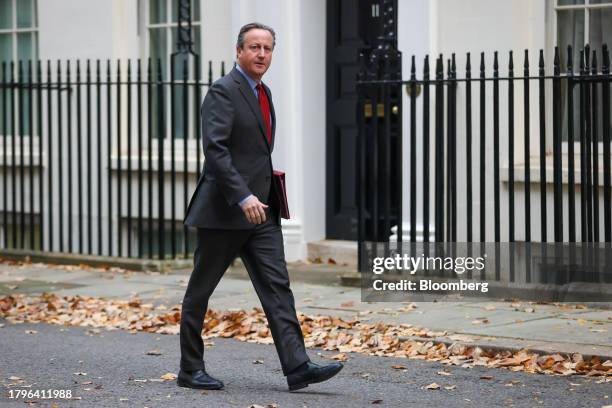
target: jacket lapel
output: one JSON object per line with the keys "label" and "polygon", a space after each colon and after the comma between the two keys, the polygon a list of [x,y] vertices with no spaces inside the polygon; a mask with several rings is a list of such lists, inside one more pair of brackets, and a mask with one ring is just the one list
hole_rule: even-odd
{"label": "jacket lapel", "polygon": [[264,143],[270,148],[268,144],[265,129],[265,125],[262,114],[261,109],[253,91],[246,80],[239,71],[235,67],[231,72],[234,80],[240,84],[239,90],[249,106],[252,112],[255,116],[259,126],[261,135],[264,139]]}

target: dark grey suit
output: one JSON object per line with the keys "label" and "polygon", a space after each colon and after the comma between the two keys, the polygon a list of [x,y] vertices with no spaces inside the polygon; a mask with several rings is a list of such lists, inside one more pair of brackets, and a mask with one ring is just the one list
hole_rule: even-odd
{"label": "dark grey suit", "polygon": [[[267,317],[281,363],[285,375],[308,360],[300,327],[296,315],[294,301],[286,268],[278,205],[273,187],[271,154],[274,146],[275,116],[270,90],[264,85],[270,104],[272,120],[271,144],[267,141],[262,113],[254,93],[241,73],[234,68],[230,73],[214,83],[209,90],[202,105],[202,138],[205,157],[204,170],[186,213],[185,225],[197,227],[197,246],[194,256],[194,266],[183,301],[180,333],[181,353],[181,368],[188,371],[204,368],[203,358],[202,325],[210,297],[225,271],[236,256],[240,256],[244,262]],[[237,202],[252,193],[262,202],[270,206],[266,211],[267,222],[257,225],[249,223]]]}

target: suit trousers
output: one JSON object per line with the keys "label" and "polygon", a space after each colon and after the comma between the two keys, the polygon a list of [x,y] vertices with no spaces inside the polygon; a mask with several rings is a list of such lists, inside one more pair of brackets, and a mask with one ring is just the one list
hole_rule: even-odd
{"label": "suit trousers", "polygon": [[181,369],[188,371],[204,369],[202,332],[204,319],[208,306],[209,299],[224,273],[236,256],[240,256],[248,272],[267,318],[284,375],[310,360],[306,353],[302,331],[296,315],[295,305],[285,261],[282,232],[276,217],[271,217],[267,210],[267,220],[250,230],[236,230],[197,228],[197,245],[194,256],[194,268],[191,274],[183,301],[180,327]]}

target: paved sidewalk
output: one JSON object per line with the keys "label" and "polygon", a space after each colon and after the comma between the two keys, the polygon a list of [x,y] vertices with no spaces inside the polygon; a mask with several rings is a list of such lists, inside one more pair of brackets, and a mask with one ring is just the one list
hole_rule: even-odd
{"label": "paved sidewalk", "polygon": [[[612,311],[609,304],[599,304],[602,308],[579,306],[572,304],[560,305],[497,301],[435,302],[414,303],[415,309],[406,303],[365,303],[360,300],[360,288],[340,287],[338,276],[345,271],[340,266],[296,263],[289,266],[297,309],[307,314],[319,314],[358,319],[362,321],[397,324],[406,323],[436,331],[446,331],[446,335],[435,339],[449,343],[461,342],[495,348],[522,349],[546,352],[577,353],[612,358]],[[0,262],[0,295],[11,293],[37,294],[44,292],[52,292],[58,295],[83,295],[116,298],[125,298],[135,295],[154,304],[180,304],[191,270],[186,270],[165,274],[146,272],[107,271],[89,268],[50,266],[39,264],[11,265]],[[244,269],[238,264],[230,269],[216,290],[210,303],[211,308],[221,310],[236,308],[248,309],[261,305]]]}

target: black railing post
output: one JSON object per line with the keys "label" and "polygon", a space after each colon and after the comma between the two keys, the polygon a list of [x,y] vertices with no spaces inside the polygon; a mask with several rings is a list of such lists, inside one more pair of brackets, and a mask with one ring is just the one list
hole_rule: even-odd
{"label": "black railing post", "polygon": [[[365,109],[367,101],[368,92],[365,84],[358,84],[357,89],[358,99],[356,116],[358,125],[358,137],[356,149],[356,168],[357,218],[357,233],[358,253],[357,255],[358,269],[361,272],[365,271],[366,266],[364,261],[363,246],[366,239],[365,217],[366,183],[366,127]],[[362,82],[366,80],[367,66],[368,59],[365,50],[361,50],[359,54],[360,69],[357,75],[357,81]],[[211,63],[209,60],[209,87],[211,82]]]}
{"label": "black railing post", "polygon": [[435,181],[435,242],[444,242],[444,148],[444,94],[443,71],[443,59],[441,54],[436,62],[436,79],[435,90],[436,94],[435,105]]}
{"label": "black railing post", "polygon": [[23,102],[24,98],[23,89],[24,82],[23,73],[23,64],[21,60],[18,63],[18,90],[17,94],[18,98],[19,120],[19,149],[19,191],[20,197],[19,206],[20,220],[19,224],[20,228],[19,245],[19,249],[25,249],[25,169],[24,164],[25,160],[24,145],[24,106]]}
{"label": "black railing post", "polygon": [[430,242],[430,224],[429,220],[430,206],[430,76],[429,55],[425,56],[423,75],[423,161],[423,221],[423,242]]}
{"label": "black railing post", "polygon": [[108,247],[108,256],[113,256],[113,242],[115,242],[113,235],[113,214],[112,210],[113,206],[112,183],[112,164],[111,160],[112,152],[112,108],[111,63],[110,59],[107,59],[107,68],[106,72],[107,80],[106,84],[107,88],[106,97],[107,113],[106,111],[107,125],[107,186],[107,195],[108,233],[107,237]]}
{"label": "black railing post", "polygon": [[553,66],[553,156],[554,192],[553,196],[554,204],[554,230],[555,242],[563,242],[563,203],[562,180],[562,145],[560,129],[560,105],[561,101],[560,76],[560,59],[558,47],[555,47]]}
{"label": "black railing post", "polygon": [[165,118],[164,89],[163,75],[161,59],[157,60],[157,86],[158,130],[158,217],[158,259],[161,260],[165,259],[165,207],[164,184],[164,140],[166,136]]}
{"label": "black railing post", "polygon": [[447,61],[447,80],[444,82],[446,86],[446,103],[445,107],[446,113],[446,130],[445,134],[446,150],[446,157],[442,159],[446,165],[445,170],[445,185],[446,189],[445,193],[445,209],[446,221],[445,226],[446,230],[445,237],[445,241],[452,241],[451,235],[452,231],[452,208],[451,204],[452,198],[452,126],[452,113],[451,109],[452,99],[452,76],[450,60],[449,58]]}
{"label": "black railing post", "polygon": [[143,142],[143,126],[142,107],[143,103],[142,98],[143,89],[142,74],[142,66],[140,57],[137,61],[137,130],[138,162],[137,177],[138,181],[137,194],[137,206],[138,210],[137,225],[137,235],[138,243],[137,254],[138,258],[143,258],[143,245],[144,243],[143,228],[143,156],[145,152]]}
{"label": "black railing post", "polygon": [[593,209],[593,242],[599,242],[599,151],[598,146],[599,142],[598,131],[599,120],[598,115],[599,108],[598,103],[598,80],[596,79],[597,75],[597,59],[596,50],[592,50],[591,73],[594,79],[592,83],[592,103],[591,107],[592,121],[592,146],[593,168],[592,175]]}
{"label": "black railing post", "polygon": [[83,195],[82,186],[83,179],[82,175],[83,171],[82,162],[82,137],[81,110],[82,103],[81,98],[81,73],[80,60],[77,60],[76,73],[76,83],[77,91],[76,102],[77,122],[76,126],[77,148],[77,196],[78,230],[78,237],[79,253],[83,254]]}
{"label": "black railing post", "polygon": [[[514,190],[514,72],[513,53],[511,50],[509,53],[508,78],[509,76],[508,85],[508,183],[509,201],[508,206],[509,238],[508,238],[511,243],[515,241],[515,213]],[[510,258],[511,262],[514,258]]]}
{"label": "black railing post", "polygon": [[[411,63],[410,90],[410,240],[412,243],[416,242],[417,228],[416,229],[417,219],[417,213],[416,209],[417,203],[417,157],[416,110],[417,85],[416,80],[416,67],[415,56],[412,54]],[[424,156],[423,160],[428,161]]]}
{"label": "black railing post", "polygon": [[153,257],[153,157],[153,113],[154,102],[153,85],[153,62],[151,58],[148,58],[147,67],[147,122],[148,136],[147,144],[148,148],[147,161],[147,201],[148,205],[147,212],[147,249],[148,256],[151,260]]}
{"label": "black railing post", "polygon": [[57,60],[57,104],[58,113],[57,117],[58,131],[58,187],[59,203],[58,207],[59,213],[59,248],[60,252],[64,252],[64,193],[63,195],[64,187],[64,175],[63,168],[64,164],[63,155],[63,145],[64,133],[62,125],[63,123],[63,113],[62,94],[61,90],[62,86],[61,82],[61,60]]}
{"label": "black railing post", "polygon": [[539,57],[538,83],[539,85],[539,111],[540,161],[540,209],[541,231],[541,242],[547,242],[547,236],[546,185],[546,129],[545,96],[545,71],[543,50],[540,50]]}
{"label": "black railing post", "polygon": [[584,118],[585,120],[585,146],[584,146],[586,153],[586,194],[587,216],[587,242],[593,242],[593,218],[592,169],[592,158],[591,154],[592,136],[592,116],[591,93],[592,85],[589,77],[590,71],[590,48],[588,44],[585,46],[584,53],[585,63],[584,72],[586,81],[585,86],[584,104],[586,113]]}
{"label": "black railing post", "polygon": [[529,61],[528,50],[525,50],[524,56],[523,89],[524,98],[523,102],[524,124],[524,166],[525,170],[524,179],[525,211],[525,242],[531,242],[531,215],[530,194],[531,188],[530,169],[531,165],[530,148],[530,104]]}
{"label": "black railing post", "polygon": [[602,98],[603,146],[603,150],[604,200],[604,234],[606,243],[612,242],[612,212],[611,181],[610,138],[610,60],[608,47],[605,43],[603,46],[602,73],[603,77],[602,82]]}
{"label": "black railing post", "polygon": [[28,174],[29,184],[29,193],[30,197],[29,204],[29,233],[30,237],[29,248],[34,251],[35,248],[35,232],[34,225],[35,215],[34,199],[35,195],[34,186],[34,127],[33,125],[34,121],[33,100],[34,96],[33,85],[33,79],[32,60],[28,60],[28,83],[27,87],[28,103],[28,118],[29,140],[29,170]]}
{"label": "black railing post", "polygon": [[96,166],[97,164],[97,180],[98,184],[97,193],[97,214],[98,218],[97,223],[98,234],[97,255],[103,255],[103,222],[102,187],[102,131],[102,94],[101,71],[101,63],[99,58],[96,61],[96,117],[97,155]]}
{"label": "black railing post", "polygon": [[3,248],[9,248],[8,239],[9,232],[8,215],[8,188],[7,190],[8,181],[7,177],[8,171],[8,148],[7,144],[8,136],[8,126],[7,113],[8,109],[7,100],[7,96],[9,89],[6,74],[7,69],[6,66],[6,62],[2,61],[2,104],[3,108],[1,113],[2,117],[2,132],[3,136],[2,141],[3,151],[2,164],[2,180],[3,208],[3,230],[4,234],[3,241]]}
{"label": "black railing post", "polygon": [[[127,115],[127,182],[127,229],[127,256],[132,258],[132,78],[131,59],[128,59],[126,88],[127,94],[127,107],[126,111]],[[139,156],[141,153],[139,150]]]}
{"label": "black railing post", "polygon": [[567,143],[568,149],[568,197],[569,229],[569,242],[576,242],[576,229],[575,206],[575,171],[574,167],[575,163],[574,156],[574,113],[573,90],[574,86],[573,75],[574,75],[573,68],[572,47],[568,45],[567,66],[567,111],[568,123],[567,127],[568,135],[568,139]]}
{"label": "black railing post", "polygon": [[473,242],[473,203],[472,156],[472,93],[471,62],[470,53],[468,52],[466,56],[466,66],[465,70],[466,82],[466,242]]}
{"label": "black railing post", "polygon": [[450,152],[451,177],[450,177],[452,185],[450,192],[451,196],[451,209],[450,213],[451,225],[451,231],[450,240],[453,242],[457,242],[457,146],[456,117],[457,105],[456,107],[457,84],[456,65],[455,54],[453,53],[451,57],[451,66],[450,73],[451,79],[450,86],[451,96],[449,99],[451,118],[451,125],[449,131],[449,137],[451,141],[452,149]]}
{"label": "black railing post", "polygon": [[117,59],[116,76],[116,133],[116,159],[117,189],[117,235],[118,255],[120,258],[123,254],[122,225],[122,174],[122,122],[121,118],[122,112],[122,105],[121,100],[122,96],[121,85],[121,66],[120,59]]}
{"label": "black railing post", "polygon": [[[185,133],[183,136],[183,208],[185,212],[188,205],[188,198],[187,193],[189,184],[188,169],[188,156],[189,126],[189,114],[191,110],[189,107],[188,64],[187,58],[183,62],[183,126]],[[188,230],[185,225],[183,228],[183,253],[185,257],[187,257],[188,245]],[[193,102],[197,105],[197,100]],[[173,202],[175,201],[173,195]]]}
{"label": "black railing post", "polygon": [[92,184],[93,179],[92,164],[92,123],[91,100],[91,69],[90,60],[87,58],[86,65],[86,97],[87,101],[86,106],[86,169],[86,187],[87,229],[87,252],[90,256],[93,252],[92,231],[92,215],[93,211],[92,200]]}
{"label": "black railing post", "polygon": [[530,169],[531,165],[530,146],[530,88],[529,55],[526,48],[524,52],[523,77],[523,87],[524,99],[523,103],[524,121],[524,166],[525,172],[524,176],[525,212],[525,241],[527,244],[525,247],[526,251],[525,258],[525,283],[531,282],[531,247],[529,243],[531,240],[531,215],[530,194],[531,188]]}
{"label": "black railing post", "polygon": [[479,225],[480,229],[480,242],[482,243],[486,242],[486,173],[486,150],[486,109],[485,56],[484,52],[481,52],[480,67],[479,108],[479,121],[480,143],[479,150],[480,154],[479,163],[479,182],[480,186],[479,190],[480,196],[480,221]]}
{"label": "black railing post", "polygon": [[[171,57],[169,83],[170,90],[169,94],[170,124],[170,195],[171,199],[170,208],[170,228],[171,236],[170,238],[172,258],[175,258],[177,250],[175,216],[176,206],[175,202],[176,188],[176,165],[175,158],[177,134],[175,104],[175,78],[176,74],[175,69],[177,53],[173,53]],[[187,106],[183,106],[183,110],[185,110]],[[179,8],[181,3],[179,1]],[[181,44],[179,39],[179,46]]]}
{"label": "black railing post", "polygon": [[50,86],[52,80],[51,61],[47,59],[47,107],[46,111],[47,113],[47,131],[49,159],[48,164],[48,202],[47,206],[49,214],[48,231],[48,245],[49,251],[53,251],[54,233],[53,225],[55,221],[53,206],[53,172],[52,159],[53,145],[52,128],[53,130],[52,122],[52,94]]}
{"label": "black railing post", "polygon": [[499,130],[500,125],[499,120],[499,71],[498,52],[494,51],[493,74],[493,157],[494,199],[494,226],[495,248],[495,279],[499,282],[501,274],[501,261],[500,252],[501,230],[500,197],[500,153]]}
{"label": "black railing post", "polygon": [[[44,202],[44,181],[43,164],[44,160],[43,157],[44,147],[43,138],[42,93],[42,65],[40,60],[38,60],[36,69],[37,73],[37,78],[36,82],[37,88],[37,127],[39,138],[38,151],[39,161],[38,165],[39,183],[39,193],[38,197],[39,201],[40,225],[39,238],[39,246],[40,250],[45,250],[44,241],[44,224],[45,220],[44,213],[45,209]],[[4,207],[6,210],[6,205]]]}
{"label": "black railing post", "polygon": [[494,234],[496,244],[501,241],[500,226],[501,221],[500,214],[500,160],[499,137],[499,73],[498,52],[494,51],[493,74],[493,158],[494,196]]}
{"label": "black railing post", "polygon": [[[68,252],[73,253],[73,195],[72,197],[73,190],[73,148],[72,115],[72,100],[71,67],[70,60],[66,60],[66,100],[67,122],[66,126],[67,130],[67,178],[68,184],[67,188],[68,198]],[[80,116],[78,119],[78,123],[80,126]],[[57,91],[61,94],[61,89]],[[80,145],[80,140],[76,142]]]}

